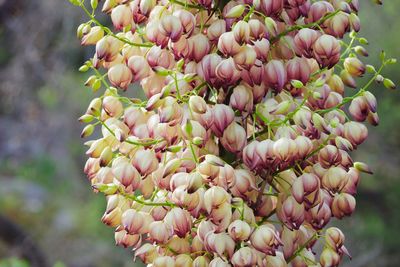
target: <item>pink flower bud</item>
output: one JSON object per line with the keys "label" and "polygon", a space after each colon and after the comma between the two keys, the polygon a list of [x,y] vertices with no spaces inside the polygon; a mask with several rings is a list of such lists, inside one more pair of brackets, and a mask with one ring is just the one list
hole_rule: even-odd
{"label": "pink flower bud", "polygon": [[96,47],[96,55],[97,59],[101,60],[105,60],[107,62],[111,62],[115,60],[123,45],[123,43],[115,38],[111,36],[106,36],[97,42]]}
{"label": "pink flower bud", "polygon": [[295,141],[299,158],[302,159],[308,156],[313,150],[313,146],[312,141],[307,137],[303,136],[299,136],[293,141]]}
{"label": "pink flower bud", "polygon": [[256,213],[257,216],[266,217],[271,214],[273,213],[276,208],[277,202],[277,197],[275,196],[262,196],[261,199],[260,203],[256,210],[257,214]]}
{"label": "pink flower bud", "polygon": [[311,74],[311,70],[308,64],[307,63],[305,58],[301,58],[297,57],[288,61],[286,67],[287,73],[287,77],[289,81],[292,80],[297,80],[301,81],[304,85],[308,83]]}
{"label": "pink flower bud", "polygon": [[309,173],[305,173],[299,177],[295,180],[292,186],[292,194],[296,201],[300,204],[304,202],[307,208],[312,207],[319,199],[320,180],[316,175]]}
{"label": "pink flower bud", "polygon": [[319,20],[323,17],[328,13],[333,12],[335,11],[333,5],[326,1],[322,1],[320,2],[316,2],[311,5],[308,15],[307,19],[307,23],[315,22]]}
{"label": "pink flower bud", "polygon": [[216,75],[220,82],[225,86],[231,85],[237,82],[240,78],[240,72],[237,67],[233,58],[229,57],[231,58],[225,59],[223,59],[218,65],[215,70]]}
{"label": "pink flower bud", "polygon": [[129,26],[132,22],[133,17],[132,12],[129,6],[125,5],[117,5],[119,6],[113,8],[111,13],[111,17],[113,24],[116,29],[117,30],[121,30],[127,26]]}
{"label": "pink flower bud", "polygon": [[247,240],[250,236],[251,232],[251,228],[248,223],[245,222],[240,220],[235,220],[229,225],[228,230],[229,235],[237,242],[243,241]]}
{"label": "pink flower bud", "polygon": [[333,200],[332,207],[332,213],[335,217],[340,219],[346,216],[350,216],[353,212],[355,209],[356,203],[355,198],[351,195],[346,193],[342,193],[340,194],[335,196]]}
{"label": "pink flower bud", "polygon": [[233,27],[232,31],[235,39],[237,43],[241,44],[245,43],[249,43],[250,39],[250,27],[248,23],[242,20],[240,21],[238,21]]}
{"label": "pink flower bud", "polygon": [[259,251],[264,253],[268,255],[274,255],[275,251],[279,245],[280,243],[279,237],[272,226],[270,225],[262,225],[259,227],[255,229],[250,238],[250,241],[253,247]]}
{"label": "pink flower bud", "polygon": [[247,142],[247,139],[245,130],[240,125],[235,122],[233,122],[224,130],[222,138],[220,140],[225,149],[233,153],[238,153],[242,151]]}
{"label": "pink flower bud", "polygon": [[368,131],[366,127],[362,124],[357,122],[348,122],[344,124],[344,137],[351,142],[354,147],[364,142],[368,135]]}
{"label": "pink flower bud", "polygon": [[161,67],[167,69],[168,69],[175,65],[175,61],[173,56],[169,51],[165,49],[161,49],[161,48],[157,46],[153,46],[148,52],[146,58],[149,65],[154,68],[157,67]]}
{"label": "pink flower bud", "polygon": [[319,37],[316,41],[313,46],[314,52],[314,56],[317,61],[322,68],[326,68],[325,67],[329,69],[336,65],[339,61],[340,57],[340,52],[341,48],[338,40],[332,36],[330,35],[324,34]]}
{"label": "pink flower bud", "polygon": [[178,237],[182,238],[186,236],[191,230],[192,224],[192,220],[190,215],[187,211],[180,208],[173,208],[172,210],[168,212],[164,220],[168,224],[172,226],[175,233]]}
{"label": "pink flower bud", "polygon": [[279,160],[284,161],[290,161],[294,155],[295,156],[297,154],[297,150],[296,143],[292,140],[284,137],[277,140],[273,145],[273,152],[274,154]]}
{"label": "pink flower bud", "polygon": [[231,266],[228,262],[223,260],[222,258],[218,257],[217,257],[213,259],[210,263],[209,267],[231,267]]}
{"label": "pink flower bud", "polygon": [[259,1],[255,1],[254,3],[256,10],[261,11],[265,16],[270,17],[274,17],[278,16],[283,9],[283,1],[281,0],[257,0]]}
{"label": "pink flower bud", "polygon": [[341,192],[341,191],[347,183],[348,181],[348,176],[345,170],[340,167],[331,167],[325,174],[322,179],[322,185],[327,189],[333,192]]}
{"label": "pink flower bud", "polygon": [[157,257],[159,257],[157,250],[156,252],[156,247],[151,244],[147,243],[145,243],[139,248],[135,250],[135,258],[138,257],[142,260],[141,261],[145,263],[145,264],[149,264],[153,262]]}
{"label": "pink flower bud", "polygon": [[328,145],[319,151],[318,156],[318,161],[320,162],[321,166],[325,168],[329,168],[331,166],[336,166],[340,163],[341,159],[340,154],[337,148],[338,147],[336,147],[332,145]]}
{"label": "pink flower bud", "polygon": [[112,85],[120,88],[124,90],[126,90],[131,82],[133,77],[131,72],[129,68],[124,64],[116,64],[108,70],[108,77]]}
{"label": "pink flower bud", "polygon": [[217,186],[213,186],[206,191],[204,195],[204,203],[206,210],[210,213],[212,209],[213,209],[226,202],[230,202],[231,197],[230,196],[226,191],[226,190],[221,187]]}
{"label": "pink flower bud", "polygon": [[222,60],[222,58],[218,55],[214,53],[208,55],[206,55],[197,66],[197,71],[198,75],[208,82],[212,84],[216,84],[217,77],[216,74],[216,69]]}
{"label": "pink flower bud", "polygon": [[133,166],[138,170],[140,174],[144,176],[149,174],[156,170],[158,166],[158,161],[153,150],[148,150],[142,149],[137,151],[133,157],[132,162]]}
{"label": "pink flower bud", "polygon": [[130,234],[143,234],[148,233],[150,224],[153,220],[153,218],[148,213],[142,212],[138,212],[133,209],[128,209],[122,214],[121,221],[122,225],[126,231]]}
{"label": "pink flower bud", "polygon": [[170,15],[166,15],[161,17],[160,23],[159,25],[160,33],[170,38],[172,42],[175,42],[179,40],[182,34],[183,30],[183,28],[180,20],[176,16]]}
{"label": "pink flower bud", "polygon": [[236,54],[240,51],[241,46],[239,44],[236,40],[233,32],[225,32],[219,37],[218,44],[218,50],[223,54],[226,56],[232,56]]}
{"label": "pink flower bud", "polygon": [[148,23],[146,27],[146,31],[145,33],[148,40],[156,44],[162,48],[166,47],[168,43],[169,38],[165,35],[161,33],[159,23],[160,25],[160,21],[158,20],[153,20]]}
{"label": "pink flower bud", "polygon": [[267,61],[267,58],[270,47],[270,42],[265,38],[260,39],[262,40],[257,40],[254,42],[253,43],[253,48],[256,53],[257,57],[260,61],[265,62]]}
{"label": "pink flower bud", "polygon": [[130,57],[127,64],[133,75],[133,79],[132,81],[134,82],[142,80],[146,77],[150,76],[151,72],[152,72],[150,67],[146,59],[142,56],[133,56],[131,57]]}
{"label": "pink flower bud", "polygon": [[216,104],[214,107],[213,111],[214,115],[214,122],[212,128],[212,129],[216,136],[220,137],[222,136],[224,131],[233,121],[235,116],[234,112],[231,107],[228,106],[223,104]]}
{"label": "pink flower bud", "polygon": [[196,24],[194,15],[188,11],[184,9],[182,9],[174,11],[173,15],[177,17],[180,21],[183,27],[183,33],[184,33],[190,36],[194,30]]}
{"label": "pink flower bud", "polygon": [[248,247],[242,247],[235,252],[232,257],[231,262],[232,263],[234,267],[238,267],[255,266],[257,265],[257,256],[256,252],[252,249]]}
{"label": "pink flower bud", "polygon": [[140,235],[132,235],[128,234],[125,230],[115,231],[115,241],[117,246],[123,246],[124,248],[131,247],[135,248],[141,244],[141,240],[142,240]]}
{"label": "pink flower bud", "polygon": [[320,33],[319,32],[308,28],[304,28],[299,31],[294,38],[295,49],[298,56],[303,56],[307,58],[312,58],[313,56],[313,46],[316,41],[320,35]]}
{"label": "pink flower bud", "polygon": [[219,19],[211,23],[211,24],[207,29],[207,36],[211,43],[218,43],[219,39],[222,34],[226,32],[226,25],[225,20]]}
{"label": "pink flower bud", "polygon": [[278,92],[280,92],[283,88],[287,81],[287,75],[286,70],[282,62],[278,60],[271,60],[271,61],[267,63],[264,67],[264,81],[266,85],[267,85],[274,90]]}
{"label": "pink flower bud", "polygon": [[212,253],[215,253],[220,256],[225,256],[232,257],[235,247],[235,243],[233,239],[227,234],[225,232],[216,234],[212,232],[208,232],[210,233],[207,233],[204,239],[204,245],[206,250]]}
{"label": "pink flower bud", "polygon": [[294,230],[292,229],[297,229],[301,226],[304,221],[305,217],[305,212],[304,205],[297,202],[293,196],[289,196],[287,199],[282,202],[278,201],[277,210],[277,214],[280,219],[289,229]]}
{"label": "pink flower bud", "polygon": [[354,119],[355,120],[359,122],[362,122],[366,120],[368,115],[370,111],[368,105],[363,97],[356,97],[356,98],[352,100],[350,105],[349,108],[349,112]]}
{"label": "pink flower bud", "polygon": [[149,238],[153,241],[157,242],[159,244],[166,244],[170,238],[171,238],[174,233],[172,226],[164,222],[160,221],[153,221],[149,226],[150,231],[149,232]]}
{"label": "pink flower bud", "polygon": [[[203,256],[199,256],[194,259],[193,264],[192,266],[195,267],[205,267],[209,266],[209,259],[207,257]],[[201,1],[209,1],[207,0],[198,0]]]}
{"label": "pink flower bud", "polygon": [[120,158],[114,159],[112,167],[112,172],[117,180],[130,191],[135,191],[139,186],[141,179],[139,172],[132,166],[128,160],[128,159],[122,157],[118,157]]}
{"label": "pink flower bud", "polygon": [[331,210],[327,203],[323,202],[319,203],[321,204],[315,206],[310,209],[306,217],[306,220],[316,229],[323,229],[329,222],[332,215]]}
{"label": "pink flower bud", "polygon": [[[250,19],[248,22],[248,24],[250,28],[250,35],[253,40],[259,40],[265,37],[267,37],[267,30],[265,24],[260,21],[261,20],[255,19]],[[264,52],[266,52],[265,50]]]}
{"label": "pink flower bud", "polygon": [[211,48],[208,38],[203,34],[199,33],[197,34],[192,36],[188,39],[190,48],[190,58],[191,58],[197,62],[199,62],[210,52]]}

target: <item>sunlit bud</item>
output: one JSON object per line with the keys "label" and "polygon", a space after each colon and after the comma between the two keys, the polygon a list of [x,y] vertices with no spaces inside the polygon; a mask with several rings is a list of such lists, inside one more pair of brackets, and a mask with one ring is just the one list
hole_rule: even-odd
{"label": "sunlit bud", "polygon": [[245,146],[247,141],[245,129],[235,122],[233,122],[224,130],[222,138],[220,140],[223,146],[229,151],[233,153],[237,153],[241,152],[244,147]]}
{"label": "sunlit bud", "polygon": [[243,5],[237,5],[233,7],[225,14],[225,18],[231,19],[234,18],[239,18],[243,13],[245,9],[245,6]]}
{"label": "sunlit bud", "polygon": [[151,72],[151,69],[146,59],[142,56],[136,56],[136,55],[129,58],[128,61],[127,65],[131,71],[133,75],[133,77],[132,82],[139,81],[145,78],[146,77],[150,76]]}
{"label": "sunlit bud", "polygon": [[261,60],[263,62],[267,61],[268,54],[270,47],[270,42],[265,38],[262,39],[254,42],[253,43],[253,48],[256,53],[257,57],[257,59]]}
{"label": "sunlit bud", "polygon": [[155,151],[142,149],[137,151],[133,157],[132,162],[133,166],[138,170],[140,174],[144,176],[149,174],[156,170],[158,166],[158,161],[154,152]]}
{"label": "sunlit bud", "polygon": [[106,0],[103,5],[102,10],[102,12],[107,13],[111,12],[112,8],[114,8],[115,7],[117,3],[116,0]]}
{"label": "sunlit bud", "polygon": [[344,84],[341,78],[336,74],[333,74],[327,81],[327,83],[332,90],[342,95],[344,94]]}
{"label": "sunlit bud", "polygon": [[294,140],[296,144],[298,157],[302,159],[309,155],[312,151],[313,150],[313,146],[312,142],[308,137],[299,135],[295,140]]}
{"label": "sunlit bud", "polygon": [[344,84],[349,87],[354,88],[358,87],[357,86],[356,82],[349,72],[345,71],[347,70],[342,70],[340,74],[340,77]]}
{"label": "sunlit bud", "polygon": [[235,39],[234,33],[232,32],[225,32],[219,37],[218,42],[218,50],[222,53],[227,56],[232,56],[238,53],[239,52],[241,47]]}
{"label": "sunlit bud", "polygon": [[345,59],[344,63],[344,67],[347,72],[351,75],[357,77],[358,77],[362,76],[365,72],[365,66],[358,58],[354,57],[349,57]]}
{"label": "sunlit bud", "polygon": [[215,258],[210,262],[209,267],[231,267],[231,266],[228,262],[223,260],[222,258],[218,257]]}
{"label": "sunlit bud", "polygon": [[355,13],[351,13],[349,16],[349,21],[352,28],[355,32],[359,32],[361,27],[360,19],[359,18]]}
{"label": "sunlit bud", "polygon": [[156,242],[160,244],[164,244],[168,242],[169,238],[170,239],[174,232],[172,226],[164,222],[160,221],[153,221],[149,226],[150,231],[149,232],[149,237],[151,240]]}
{"label": "sunlit bud", "polygon": [[191,58],[193,58],[196,62],[200,62],[210,51],[211,48],[210,43],[208,39],[204,34],[199,33],[197,34],[192,36],[188,39],[190,48],[190,52]]}
{"label": "sunlit bud", "polygon": [[256,266],[257,264],[257,256],[256,252],[252,249],[248,247],[242,247],[233,254],[231,261],[232,265],[236,267]]}
{"label": "sunlit bud", "polygon": [[137,257],[141,259],[141,261],[145,263],[145,264],[149,264],[153,262],[154,262],[155,259],[159,257],[158,253],[155,246],[151,244],[147,243],[145,243],[139,248],[135,250],[135,258]]}
{"label": "sunlit bud", "polygon": [[213,186],[206,191],[204,195],[204,203],[206,210],[210,213],[212,209],[217,207],[222,204],[226,202],[230,202],[231,197],[230,196],[226,191],[226,190],[221,187],[217,186]]}
{"label": "sunlit bud", "polygon": [[304,56],[308,58],[312,58],[313,56],[313,46],[316,41],[320,35],[319,32],[308,28],[303,28],[305,29],[302,29],[295,35],[294,40],[296,54],[299,56]]}
{"label": "sunlit bud", "polygon": [[336,38],[330,35],[324,34],[317,39],[314,44],[313,47],[314,56],[317,61],[321,67],[330,69],[338,63],[340,58],[340,50],[341,50],[339,42]]}
{"label": "sunlit bud", "polygon": [[161,256],[154,259],[152,266],[155,267],[172,267],[176,266],[175,263],[175,259],[170,256]]}
{"label": "sunlit bud", "polygon": [[241,49],[233,58],[236,65],[242,68],[246,69],[250,69],[254,64],[256,60],[257,55],[253,48],[249,46],[245,46],[241,48]]}
{"label": "sunlit bud", "polygon": [[156,69],[156,71],[160,73],[160,75],[166,75],[162,73],[163,69],[168,69],[175,65],[175,61],[173,55],[169,51],[165,49],[161,49],[161,48],[157,46],[153,46],[148,52],[146,58],[150,66]]}
{"label": "sunlit bud", "polygon": [[330,207],[326,204],[327,203],[323,201],[319,203],[321,204],[315,206],[310,209],[307,217],[307,221],[316,229],[322,229],[329,223],[331,216],[332,216]]}
{"label": "sunlit bud", "polygon": [[280,243],[278,235],[277,235],[271,225],[261,225],[261,226],[255,229],[250,238],[250,241],[253,247],[259,251],[260,251],[269,255],[273,255],[275,250],[279,244]]}
{"label": "sunlit bud", "polygon": [[226,24],[225,20],[219,19],[211,23],[211,24],[207,29],[207,36],[211,43],[217,43],[221,35],[226,32]]}
{"label": "sunlit bud", "polygon": [[112,171],[116,179],[121,182],[121,184],[128,188],[130,185],[133,191],[137,189],[140,183],[141,179],[139,172],[134,168],[126,158],[121,157],[114,160],[113,163],[112,167]]}
{"label": "sunlit bud", "polygon": [[301,226],[304,221],[305,217],[305,209],[303,204],[299,204],[294,198],[293,196],[289,196],[287,199],[282,202],[278,201],[277,210],[277,214],[278,216],[281,220],[289,229],[297,229]]}
{"label": "sunlit bud", "polygon": [[194,95],[189,98],[189,106],[192,111],[196,113],[203,114],[207,111],[207,105],[204,99],[205,98],[199,97],[201,96]]}
{"label": "sunlit bud", "polygon": [[356,146],[364,142],[368,135],[368,130],[365,125],[362,124],[358,122],[348,122],[344,124],[344,137],[351,142],[353,146]]}
{"label": "sunlit bud", "polygon": [[185,254],[179,254],[181,255],[177,255],[175,259],[175,265],[173,266],[180,267],[192,267],[193,265],[193,261],[191,257],[189,255]]}
{"label": "sunlit bud", "polygon": [[87,155],[93,158],[99,158],[101,154],[101,153],[104,149],[104,148],[108,146],[107,141],[103,138],[96,140],[93,142],[91,144],[89,148],[86,152],[86,156]]}
{"label": "sunlit bud", "polygon": [[103,100],[102,106],[104,110],[108,116],[117,118],[121,116],[123,114],[124,110],[122,103],[121,103],[117,97],[111,96],[106,96]]}
{"label": "sunlit bud", "polygon": [[[156,3],[156,1],[154,0],[140,0],[139,8],[141,13],[146,16],[154,9],[155,9]],[[150,15],[151,17],[151,14]]]}
{"label": "sunlit bud", "polygon": [[121,219],[122,225],[126,231],[130,234],[141,234],[148,233],[150,224],[153,220],[153,219],[150,214],[143,212],[138,212],[133,209],[127,209],[122,215]]}
{"label": "sunlit bud", "polygon": [[106,62],[110,62],[114,60],[117,56],[119,52],[122,47],[123,43],[115,38],[111,36],[106,36],[97,42],[96,47],[96,57],[100,60],[105,60]]}
{"label": "sunlit bud", "polygon": [[81,45],[94,45],[104,36],[104,32],[102,28],[99,26],[93,26],[88,33],[84,34],[81,40]]}
{"label": "sunlit bud", "polygon": [[89,180],[92,180],[96,175],[100,168],[99,161],[99,159],[93,158],[89,158],[86,162],[84,168],[84,172],[87,176]]}
{"label": "sunlit bud", "polygon": [[119,230],[121,231],[116,231],[114,237],[115,235],[115,242],[117,246],[122,246],[126,248],[129,247],[133,247],[135,248],[141,244],[141,236],[139,235],[132,235],[128,234],[125,230]]}
{"label": "sunlit bud", "polygon": [[251,228],[248,223],[245,222],[240,220],[235,220],[229,225],[228,230],[229,235],[237,242],[240,241],[244,241],[248,239],[251,233]]}
{"label": "sunlit bud", "polygon": [[374,174],[373,173],[370,167],[366,164],[362,162],[354,162],[354,167],[357,171],[366,173],[370,174]]}
{"label": "sunlit bud", "polygon": [[161,34],[162,34],[170,38],[172,42],[175,42],[179,40],[182,34],[183,30],[183,28],[180,20],[176,16],[170,15],[166,15],[161,17],[160,23],[159,25]]}
{"label": "sunlit bud", "polygon": [[172,226],[175,233],[179,237],[183,238],[184,237],[190,232],[192,225],[192,221],[189,212],[180,208],[173,208],[172,210],[168,212],[164,219],[166,223],[171,225]]}
{"label": "sunlit bud", "polygon": [[215,136],[221,137],[224,131],[233,121],[235,116],[234,112],[231,107],[228,106],[223,104],[216,104],[214,107],[213,111],[214,115],[214,122],[212,128],[213,132],[217,135]]}
{"label": "sunlit bud", "polygon": [[328,145],[319,151],[318,156],[318,160],[322,167],[327,168],[328,168],[331,166],[336,166],[340,163],[341,159],[338,149],[334,146],[332,145]]}
{"label": "sunlit bud", "polygon": [[273,151],[275,156],[282,161],[289,161],[292,157],[292,156],[296,155],[297,150],[296,143],[292,140],[284,137],[277,140],[273,145]]}
{"label": "sunlit bud", "polygon": [[161,34],[160,29],[160,24],[159,20],[153,20],[148,23],[146,27],[146,36],[149,41],[154,43],[163,48],[167,46],[169,39],[166,35]]}
{"label": "sunlit bud", "polygon": [[307,84],[311,74],[311,70],[308,64],[307,63],[305,58],[296,57],[288,61],[286,66],[287,74],[287,79],[290,80],[298,80],[302,82],[303,84]]}
{"label": "sunlit bud", "polygon": [[310,173],[304,173],[304,174],[297,178],[292,185],[292,194],[298,203],[302,203],[305,202],[306,206],[306,207],[310,207],[314,205],[319,199],[319,194],[320,182],[319,177],[315,175]]}
{"label": "sunlit bud", "polygon": [[121,208],[117,207],[109,212],[104,213],[104,214],[101,219],[102,222],[107,225],[111,227],[116,227],[121,224],[121,217],[122,213]]}
{"label": "sunlit bud", "polygon": [[325,248],[322,252],[320,256],[320,263],[322,267],[335,267],[339,265],[340,264],[340,260],[341,258],[339,254],[333,250],[329,248]]}
{"label": "sunlit bud", "polygon": [[293,121],[298,125],[304,129],[308,129],[308,128],[312,127],[311,121],[313,114],[308,108],[299,108],[293,116]]}
{"label": "sunlit bud", "polygon": [[278,92],[280,92],[283,88],[287,81],[287,75],[286,70],[282,62],[278,60],[270,60],[264,67],[264,81],[266,85],[267,85],[274,90]]}
{"label": "sunlit bud", "polygon": [[193,264],[192,266],[195,267],[208,267],[209,265],[209,259],[207,257],[203,256],[199,256],[194,259]]}
{"label": "sunlit bud", "polygon": [[181,10],[177,10],[172,14],[179,19],[183,27],[183,32],[186,34],[191,35],[194,29],[196,24],[194,15],[188,11],[184,9],[179,9]]}
{"label": "sunlit bud", "polygon": [[348,182],[348,176],[346,172],[343,168],[339,167],[332,167],[328,169],[328,170],[325,174],[322,179],[322,185],[327,189],[333,192],[340,192]]}
{"label": "sunlit bud", "polygon": [[133,77],[131,72],[129,68],[124,64],[116,64],[108,70],[108,77],[112,85],[120,88],[124,90],[126,90],[131,82]]}
{"label": "sunlit bud", "polygon": [[212,232],[210,232],[205,235],[204,242],[205,249],[210,252],[218,254],[219,256],[223,256],[226,255],[230,258],[233,254],[235,247],[235,242],[228,234],[224,232],[216,234]]}
{"label": "sunlit bud", "polygon": [[113,24],[116,29],[117,30],[121,30],[127,26],[130,25],[133,19],[133,15],[131,10],[129,6],[127,5],[117,5],[119,6],[113,8],[111,13],[111,17]]}
{"label": "sunlit bud", "polygon": [[233,27],[232,31],[235,39],[239,44],[248,43],[250,40],[250,28],[249,24],[245,21],[241,20],[242,21],[238,21]]}
{"label": "sunlit bud", "polygon": [[269,166],[270,162],[271,162],[275,159],[274,144],[276,142],[271,141],[270,139],[266,139],[259,143],[259,144],[256,148],[256,153],[260,158],[261,156],[262,162],[263,162],[265,166]]}

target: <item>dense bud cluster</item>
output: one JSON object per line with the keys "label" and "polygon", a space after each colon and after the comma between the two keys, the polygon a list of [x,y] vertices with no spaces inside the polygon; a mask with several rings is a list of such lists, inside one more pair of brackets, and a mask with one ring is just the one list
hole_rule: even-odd
{"label": "dense bud cluster", "polygon": [[[189,2],[174,0],[107,0],[102,3],[102,11],[110,15],[114,30],[104,27],[94,16],[98,1],[91,0],[92,13],[82,0],[70,0],[86,12],[91,20],[78,27],[78,35],[83,45],[96,45],[94,57],[80,68],[82,72],[93,68],[94,74],[85,83],[96,91],[105,86],[104,94],[92,100],[82,121],[90,124],[82,131],[82,137],[90,136],[97,125],[101,126],[101,137],[86,143],[89,147],[85,171],[95,191],[104,193],[107,197],[107,207],[101,221],[115,229],[115,244],[133,249],[135,256],[150,266],[327,266],[338,266],[346,251],[343,232],[334,226],[324,230],[333,217],[340,219],[353,213],[356,205],[355,196],[361,172],[372,173],[366,164],[353,161],[350,155],[368,136],[364,120],[375,126],[379,123],[376,98],[367,89],[374,80],[394,89],[394,83],[381,75],[383,66],[395,62],[381,54],[382,66],[377,70],[359,59],[369,54],[363,46],[368,41],[357,36],[360,26],[358,0],[313,1],[309,0],[232,0],[227,3],[209,0],[193,0]],[[141,85],[146,100],[124,96],[123,91],[132,91],[134,82]],[[364,86],[359,86],[357,79],[367,72],[373,76]],[[323,252],[317,256],[312,249],[317,242],[323,243]],[[346,87],[359,88],[353,95]],[[349,32],[349,44],[342,40]]]}

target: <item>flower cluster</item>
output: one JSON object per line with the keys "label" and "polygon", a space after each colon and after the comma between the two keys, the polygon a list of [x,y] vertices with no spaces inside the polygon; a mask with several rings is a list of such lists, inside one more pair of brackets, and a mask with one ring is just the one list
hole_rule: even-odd
{"label": "flower cluster", "polygon": [[[82,132],[82,137],[89,137],[97,126],[101,126],[101,137],[88,142],[86,173],[94,190],[107,195],[107,207],[101,221],[115,229],[116,245],[133,248],[135,256],[150,266],[289,266],[338,266],[343,256],[348,253],[344,245],[345,238],[340,229],[333,227],[323,230],[333,217],[340,219],[353,213],[356,205],[355,196],[361,172],[372,173],[366,164],[353,161],[350,155],[367,137],[366,121],[373,125],[378,125],[377,101],[368,88],[374,81],[381,82],[388,88],[395,88],[394,82],[380,75],[383,67],[396,61],[381,54],[382,65],[378,70],[359,59],[369,55],[364,47],[368,40],[357,36],[360,26],[358,0],[313,1],[309,0],[234,0],[230,1],[194,0],[188,3],[175,0],[105,0],[101,10],[110,15],[114,30],[107,28],[94,15],[98,4],[96,0],[90,2],[93,12],[83,1],[71,0],[73,4],[81,7],[91,20],[79,26],[78,35],[83,45],[96,45],[94,57],[81,67],[81,71],[94,70],[85,84],[95,91],[105,87],[104,94],[92,100],[86,113],[79,120],[89,123]],[[127,96],[135,83],[140,84],[145,96],[142,100]],[[368,72],[372,77],[367,84],[359,87],[357,79]],[[322,253],[317,257],[312,249],[318,241],[323,245]],[[345,96],[352,88],[359,88],[353,96]],[[349,35],[349,44],[341,40]]]}

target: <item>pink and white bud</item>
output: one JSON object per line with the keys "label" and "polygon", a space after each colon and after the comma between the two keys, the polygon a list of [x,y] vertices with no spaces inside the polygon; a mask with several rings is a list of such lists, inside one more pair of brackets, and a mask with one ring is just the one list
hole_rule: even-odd
{"label": "pink and white bud", "polygon": [[365,125],[362,124],[357,122],[348,122],[344,124],[344,137],[351,142],[351,144],[355,147],[360,144],[364,142],[368,135],[368,130]]}
{"label": "pink and white bud", "polygon": [[149,232],[149,226],[153,221],[153,219],[150,214],[143,212],[139,212],[133,209],[127,209],[122,215],[121,219],[121,223],[125,230],[130,234],[144,234]]}
{"label": "pink and white bud", "polygon": [[131,10],[129,6],[125,5],[118,5],[112,9],[111,15],[111,19],[113,24],[116,29],[117,30],[121,30],[130,25],[131,25],[133,19],[133,15]]}
{"label": "pink and white bud", "polygon": [[226,32],[222,34],[221,35],[218,40],[218,50],[223,54],[226,56],[233,56],[237,54],[240,51],[241,47],[237,41],[236,42],[235,36],[233,32]]}
{"label": "pink and white bud", "polygon": [[214,107],[213,111],[214,117],[214,122],[212,126],[213,131],[217,137],[221,137],[223,134],[225,130],[233,121],[235,116],[234,112],[231,107],[228,106],[223,104],[216,104]]}
{"label": "pink and white bud", "polygon": [[132,81],[133,76],[129,68],[124,64],[117,64],[113,66],[108,70],[108,78],[113,86],[121,88],[122,90],[126,90]]}
{"label": "pink and white bud", "polygon": [[285,68],[282,62],[278,60],[271,60],[271,61],[267,63],[264,67],[264,81],[266,85],[277,92],[280,92],[283,88],[287,81],[287,73]]}
{"label": "pink and white bud", "polygon": [[183,30],[183,28],[180,20],[176,16],[170,15],[166,15],[161,17],[159,27],[160,33],[170,38],[172,42],[175,42],[179,40],[182,34]]}
{"label": "pink and white bud", "polygon": [[140,235],[132,235],[128,234],[125,230],[118,230],[120,231],[116,231],[114,235],[115,239],[115,242],[117,246],[121,246],[125,248],[130,247],[136,248],[136,247],[140,246],[142,239]]}
{"label": "pink and white bud", "polygon": [[234,267],[256,266],[258,258],[256,252],[252,249],[248,247],[243,247],[239,249],[232,255],[231,262],[232,263]]}
{"label": "pink and white bud", "polygon": [[231,57],[227,59],[223,59],[218,65],[215,70],[215,72],[216,76],[219,80],[224,86],[228,86],[233,84],[237,82],[240,78],[240,72],[237,67],[233,58]]}
{"label": "pink and white bud", "polygon": [[343,168],[339,167],[331,167],[324,175],[322,178],[322,185],[327,189],[333,192],[340,192],[344,188],[348,181],[348,177],[347,173]]}
{"label": "pink and white bud", "polygon": [[103,38],[104,34],[104,30],[99,26],[94,26],[96,27],[91,27],[89,31],[85,34],[83,36],[81,40],[81,45],[85,46],[90,45],[96,45],[96,44],[99,40]]}
{"label": "pink and white bud", "polygon": [[315,42],[313,46],[314,57],[322,68],[326,68],[325,67],[329,69],[336,65],[339,61],[340,57],[340,52],[341,48],[338,40],[334,37],[330,35],[324,34],[319,37]]}
{"label": "pink and white bud", "polygon": [[132,83],[133,82],[140,81],[144,79],[145,78],[150,76],[152,72],[151,68],[146,59],[142,56],[138,56],[134,55],[128,59],[128,61],[127,65],[131,71],[133,75]]}
{"label": "pink and white bud", "polygon": [[199,62],[210,52],[211,48],[210,41],[209,43],[208,37],[203,34],[199,33],[197,34],[192,36],[188,39],[189,43],[190,51],[190,58],[191,58],[197,62]]}
{"label": "pink and white bud", "polygon": [[336,218],[340,219],[346,216],[350,216],[354,211],[355,210],[356,202],[355,198],[351,195],[346,193],[342,193],[335,196],[332,203],[332,213]]}
{"label": "pink and white bud", "polygon": [[242,129],[244,128],[235,122],[233,122],[224,130],[222,138],[220,140],[225,149],[233,153],[240,153],[243,149],[247,142],[246,130]]}
{"label": "pink and white bud", "polygon": [[312,58],[313,56],[313,46],[316,41],[320,35],[320,33],[319,32],[308,28],[303,28],[305,29],[302,29],[295,35],[294,40],[296,54],[299,56],[303,56],[307,58]]}
{"label": "pink and white bud", "polygon": [[158,243],[159,244],[166,244],[172,236],[174,234],[174,230],[171,225],[161,221],[153,221],[149,226],[149,236],[150,240],[151,240]]}
{"label": "pink and white bud", "polygon": [[158,168],[158,161],[154,152],[154,151],[146,149],[137,150],[133,157],[132,162],[133,166],[137,169],[142,176],[146,176],[154,171]]}
{"label": "pink and white bud", "polygon": [[155,259],[159,257],[159,255],[157,251],[155,246],[151,244],[147,243],[145,243],[139,248],[135,250],[135,258],[137,257],[141,259],[141,261],[147,264],[153,263]]}
{"label": "pink and white bud", "polygon": [[229,235],[237,242],[243,241],[247,240],[250,236],[252,230],[248,223],[244,221],[239,220],[235,220],[229,225],[228,230]]}
{"label": "pink and white bud", "polygon": [[226,24],[225,20],[219,19],[211,23],[211,24],[207,29],[207,36],[211,43],[218,43],[219,39],[222,34],[226,32]]}
{"label": "pink and white bud", "polygon": [[166,223],[172,226],[175,233],[178,237],[183,238],[191,231],[192,223],[191,214],[190,216],[189,212],[180,208],[174,208],[168,212],[164,219]]}

